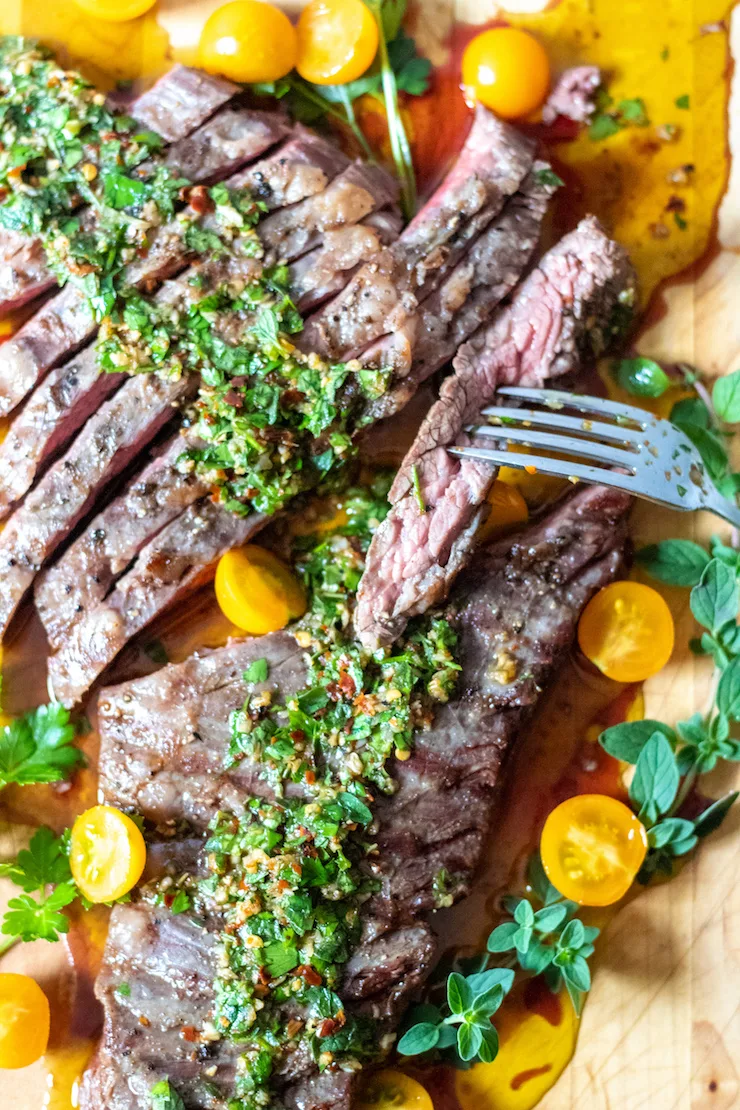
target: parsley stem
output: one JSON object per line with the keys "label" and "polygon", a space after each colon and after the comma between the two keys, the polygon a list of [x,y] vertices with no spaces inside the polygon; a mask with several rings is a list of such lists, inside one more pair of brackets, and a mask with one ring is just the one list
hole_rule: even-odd
{"label": "parsley stem", "polygon": [[348,94],[346,86],[342,85],[338,90],[341,96],[341,101],[347,116],[347,121],[366,158],[371,161],[376,161],[373,152],[357,121],[353,103]]}
{"label": "parsley stem", "polygon": [[344,112],[339,111],[331,102],[316,92],[310,84],[302,80],[294,79],[293,83],[294,87],[298,87],[301,96],[321,109],[324,113],[350,129],[367,159],[372,162],[376,160],[373,152],[357,121],[353,106],[345,86],[337,86]]}
{"label": "parsley stem", "polygon": [[10,936],[0,942],[0,957],[2,956],[14,947],[21,940],[20,936]]}

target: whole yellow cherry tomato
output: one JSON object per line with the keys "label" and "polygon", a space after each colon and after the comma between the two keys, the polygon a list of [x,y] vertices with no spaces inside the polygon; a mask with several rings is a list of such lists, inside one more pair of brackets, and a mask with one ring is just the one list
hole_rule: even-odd
{"label": "whole yellow cherry tomato", "polygon": [[619,581],[606,586],[591,599],[580,618],[578,629],[578,643],[585,656],[609,678],[626,683],[642,681],[655,674],[663,668],[671,656],[674,643],[674,625],[671,613],[665,601],[657,591],[646,585],[631,581]]}
{"label": "whole yellow cherry tomato", "polygon": [[297,26],[298,44],[297,67],[299,73],[305,80],[318,84],[341,84],[356,80],[370,67],[376,54],[379,40],[376,19],[362,0],[311,0],[301,13]]}
{"label": "whole yellow cherry tomato", "polygon": [[541,106],[547,95],[550,82],[550,71],[548,58],[543,46],[530,34],[514,27],[498,27],[483,32],[470,41],[464,52],[462,62],[462,84],[470,99],[478,100],[502,118],[515,119],[528,115]]}
{"label": "whole yellow cherry tomato", "polygon": [[356,1103],[356,1110],[434,1110],[431,1097],[422,1085],[412,1078],[395,1069],[385,1069],[370,1076],[361,1090]]}
{"label": "whole yellow cherry tomato", "polygon": [[206,22],[202,32],[199,47],[200,64],[206,71],[223,75],[235,81],[249,83],[274,81],[286,75],[295,65],[297,49],[296,30],[284,12],[272,4],[255,0],[236,0],[216,10]]}
{"label": "whole yellow cherry tomato", "polygon": [[648,839],[646,829],[632,811],[620,801],[607,795],[586,794],[576,796],[560,804],[548,816],[542,832],[540,848],[543,866],[549,880],[563,896],[582,905],[605,906],[616,902],[626,893],[643,863],[648,847]]}
{"label": "whole yellow cherry tomato", "polygon": [[7,1069],[23,1068],[33,1063],[43,1055],[47,1047],[50,1025],[50,1009],[48,999],[35,980],[26,975],[5,973],[0,975],[0,1068]]}
{"label": "whole yellow cherry tomato", "polygon": [[73,877],[82,894],[93,903],[112,902],[129,892],[140,879],[146,860],[146,846],[140,829],[132,819],[117,808],[106,805],[97,805],[78,816],[73,824],[70,841],[70,866]]}
{"label": "whole yellow cherry tomato", "polygon": [[271,552],[257,545],[249,545],[227,552],[220,560],[216,571],[215,588],[217,601],[224,615],[237,627],[253,635],[261,635],[284,628],[290,621],[302,615],[306,607],[305,593],[301,584],[286,564]]}
{"label": "whole yellow cherry tomato", "polygon": [[504,534],[517,524],[526,523],[529,516],[528,506],[520,490],[514,485],[502,482],[497,479],[493,484],[487,498],[491,508],[489,515],[480,527],[477,537],[479,543],[487,543],[492,539]]}
{"label": "whole yellow cherry tomato", "polygon": [[78,7],[89,15],[106,22],[123,22],[135,19],[149,11],[156,4],[157,0],[74,0]]}

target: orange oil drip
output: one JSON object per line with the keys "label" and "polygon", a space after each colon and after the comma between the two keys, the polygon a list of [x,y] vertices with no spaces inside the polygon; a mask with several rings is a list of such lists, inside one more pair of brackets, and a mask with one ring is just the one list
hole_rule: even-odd
{"label": "orange oil drip", "polygon": [[529,1069],[520,1073],[511,1080],[510,1086],[513,1091],[518,1091],[528,1082],[538,1077],[549,1073],[552,1069],[552,1065],[546,1064],[539,1067]]}

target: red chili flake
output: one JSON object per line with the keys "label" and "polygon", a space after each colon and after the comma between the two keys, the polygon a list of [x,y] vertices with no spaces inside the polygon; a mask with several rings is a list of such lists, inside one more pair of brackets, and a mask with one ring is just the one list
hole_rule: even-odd
{"label": "red chili flake", "polygon": [[243,409],[244,401],[244,397],[234,390],[229,390],[224,396],[224,401],[236,409]]}
{"label": "red chili flake", "polygon": [[339,680],[339,687],[342,693],[347,697],[353,697],[356,692],[356,684],[352,676],[345,671],[341,672]]}
{"label": "red chili flake", "polygon": [[290,732],[290,739],[297,743],[302,743],[306,738],[305,733],[302,729],[297,729]]}
{"label": "red chili flake", "polygon": [[188,200],[191,207],[198,215],[202,215],[206,213],[214,210],[215,206],[209,194],[207,187],[202,185],[197,185],[190,188]]}
{"label": "red chili flake", "polygon": [[279,880],[276,885],[278,892],[282,893],[287,890],[291,889],[290,884],[285,880]]}
{"label": "red chili flake", "polygon": [[316,775],[314,771],[309,769],[305,773],[304,777],[305,781],[308,785],[313,785],[316,781]]}
{"label": "red chili flake", "polygon": [[183,1039],[191,1043],[199,1040],[199,1034],[197,1030],[194,1026],[185,1026],[181,1028],[180,1034]]}
{"label": "red chili flake", "polygon": [[163,900],[165,905],[169,910],[174,902],[176,894],[174,891],[169,891],[164,894]]}
{"label": "red chili flake", "polygon": [[341,1010],[334,1018],[328,1018],[323,1020],[317,1031],[318,1038],[324,1038],[332,1034],[343,1027],[346,1019],[344,1014]]}
{"label": "red chili flake", "polygon": [[320,986],[323,980],[321,975],[312,967],[304,964],[299,966],[296,970],[295,974],[303,978],[306,983],[312,986]]}

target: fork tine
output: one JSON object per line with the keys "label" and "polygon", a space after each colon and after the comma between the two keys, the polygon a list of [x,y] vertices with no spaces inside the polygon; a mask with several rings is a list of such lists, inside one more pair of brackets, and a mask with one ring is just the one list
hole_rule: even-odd
{"label": "fork tine", "polygon": [[[621,490],[633,496],[639,496],[658,504],[666,504],[666,499],[657,497],[641,482],[633,475],[586,465],[548,458],[544,456],[514,455],[506,451],[475,447],[456,447],[447,448],[448,453],[458,458],[489,463],[495,466],[509,466],[519,469],[532,468],[537,471],[551,476],[563,478],[575,484],[581,481],[591,484],[604,485]],[[679,510],[688,511],[693,507],[676,501],[671,503]]]}
{"label": "fork tine", "polygon": [[[611,423],[592,421],[579,417],[568,416],[551,410],[547,410],[501,407],[494,405],[481,409],[481,417],[496,417],[507,421],[511,420],[527,426],[543,426],[557,431],[564,430],[572,431],[585,438],[596,439],[640,449],[644,441],[642,434],[636,430],[622,427]],[[499,427],[495,424],[488,426]]]}
{"label": "fork tine", "polygon": [[514,428],[483,425],[481,426],[470,426],[465,430],[476,435],[520,443],[535,449],[555,450],[577,457],[596,460],[598,462],[625,468],[634,473],[635,454],[627,447],[612,447],[602,443],[596,443],[583,439],[544,432],[527,428]]}
{"label": "fork tine", "polygon": [[497,466],[512,466],[516,469],[532,469],[551,476],[560,477],[576,483],[577,481],[614,486],[634,495],[639,491],[635,476],[564,460],[555,460],[544,456],[513,454],[503,450],[474,447],[463,447],[455,446],[446,450],[455,457],[487,462]]}
{"label": "fork tine", "polygon": [[577,395],[563,391],[533,388],[504,386],[497,389],[497,394],[543,405],[552,405],[558,407],[574,408],[583,412],[590,412],[602,415],[608,415],[617,419],[629,420],[637,424],[643,430],[652,422],[657,422],[657,418],[653,417],[637,407],[586,395]]}

